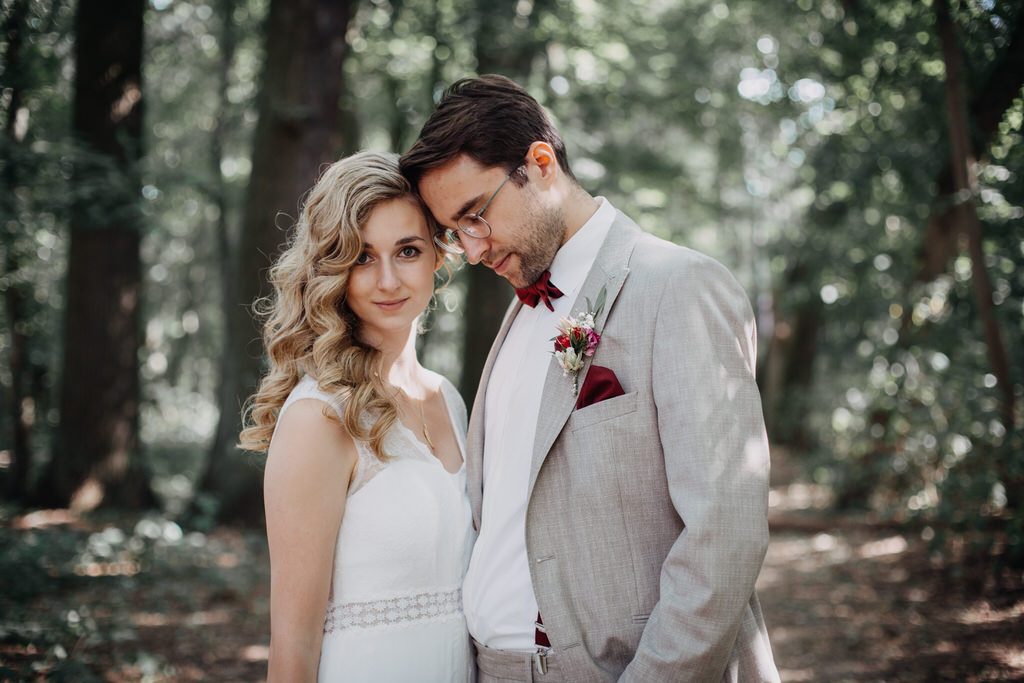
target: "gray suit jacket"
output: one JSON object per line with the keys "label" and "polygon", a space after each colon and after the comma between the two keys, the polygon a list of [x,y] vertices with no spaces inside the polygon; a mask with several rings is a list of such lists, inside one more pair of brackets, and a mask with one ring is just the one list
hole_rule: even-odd
{"label": "gray suit jacket", "polygon": [[[578,312],[606,286],[607,303],[596,323],[602,337],[595,355],[578,375],[581,387],[591,362],[614,370],[626,394],[575,410],[571,382],[552,358],[542,397],[528,493],[526,542],[534,591],[560,669],[569,681],[777,681],[778,677],[754,585],[767,547],[768,447],[755,375],[756,340],[753,316],[745,292],[723,266],[704,255],[650,236],[619,212],[571,311]],[[486,389],[495,357],[521,304],[513,302],[486,362],[469,425],[467,469],[475,527],[480,527]]]}

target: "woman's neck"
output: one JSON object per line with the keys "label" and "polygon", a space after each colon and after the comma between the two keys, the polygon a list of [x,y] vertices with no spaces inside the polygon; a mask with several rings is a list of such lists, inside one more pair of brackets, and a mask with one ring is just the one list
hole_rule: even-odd
{"label": "woman's neck", "polygon": [[425,393],[423,369],[418,360],[416,352],[416,326],[414,323],[407,334],[396,334],[369,340],[382,355],[380,375],[385,384],[401,391],[411,398],[421,399]]}

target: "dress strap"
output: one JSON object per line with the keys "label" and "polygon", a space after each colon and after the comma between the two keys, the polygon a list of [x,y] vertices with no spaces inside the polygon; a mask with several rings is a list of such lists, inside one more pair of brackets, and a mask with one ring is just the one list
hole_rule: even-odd
{"label": "dress strap", "polygon": [[342,418],[344,405],[335,397],[321,389],[314,378],[305,374],[302,379],[296,384],[280,409],[278,416],[279,421],[289,407],[299,400],[308,399],[315,399],[327,404],[338,416]]}

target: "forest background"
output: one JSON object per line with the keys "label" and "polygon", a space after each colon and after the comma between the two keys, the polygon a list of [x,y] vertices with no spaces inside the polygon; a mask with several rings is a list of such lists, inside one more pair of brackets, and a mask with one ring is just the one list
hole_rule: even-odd
{"label": "forest background", "polygon": [[[240,405],[253,390],[263,359],[249,305],[268,290],[265,275],[321,166],[357,149],[406,150],[448,82],[473,73],[502,73],[524,84],[554,115],[578,179],[659,236],[704,251],[724,263],[747,289],[759,324],[759,383],[777,469],[772,528],[809,533],[807,553],[835,550],[834,529],[886,530],[892,557],[914,552],[933,589],[988,602],[996,632],[1024,624],[1021,572],[1024,561],[1024,187],[1024,4],[1005,0],[494,0],[2,0],[0,47],[0,475],[0,679],[38,676],[79,680],[185,680],[189,671],[154,633],[227,621],[251,608],[257,616],[234,664],[217,659],[225,680],[258,670],[265,642],[265,571],[260,458],[235,449]],[[419,347],[424,364],[450,377],[471,403],[481,366],[512,292],[485,268],[462,268],[439,298]],[[981,672],[993,656],[995,675],[1024,674],[1020,645],[969,662]],[[783,677],[820,674],[812,663]],[[162,599],[139,610],[126,603]]]}

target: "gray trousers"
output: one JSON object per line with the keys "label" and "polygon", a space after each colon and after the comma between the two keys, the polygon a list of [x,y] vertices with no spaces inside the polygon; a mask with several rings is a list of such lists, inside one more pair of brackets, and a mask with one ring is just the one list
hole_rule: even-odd
{"label": "gray trousers", "polygon": [[477,655],[476,659],[478,668],[477,683],[559,683],[563,681],[556,658],[550,655],[546,656],[546,671],[542,673],[537,659],[531,654],[487,648],[474,640]]}

